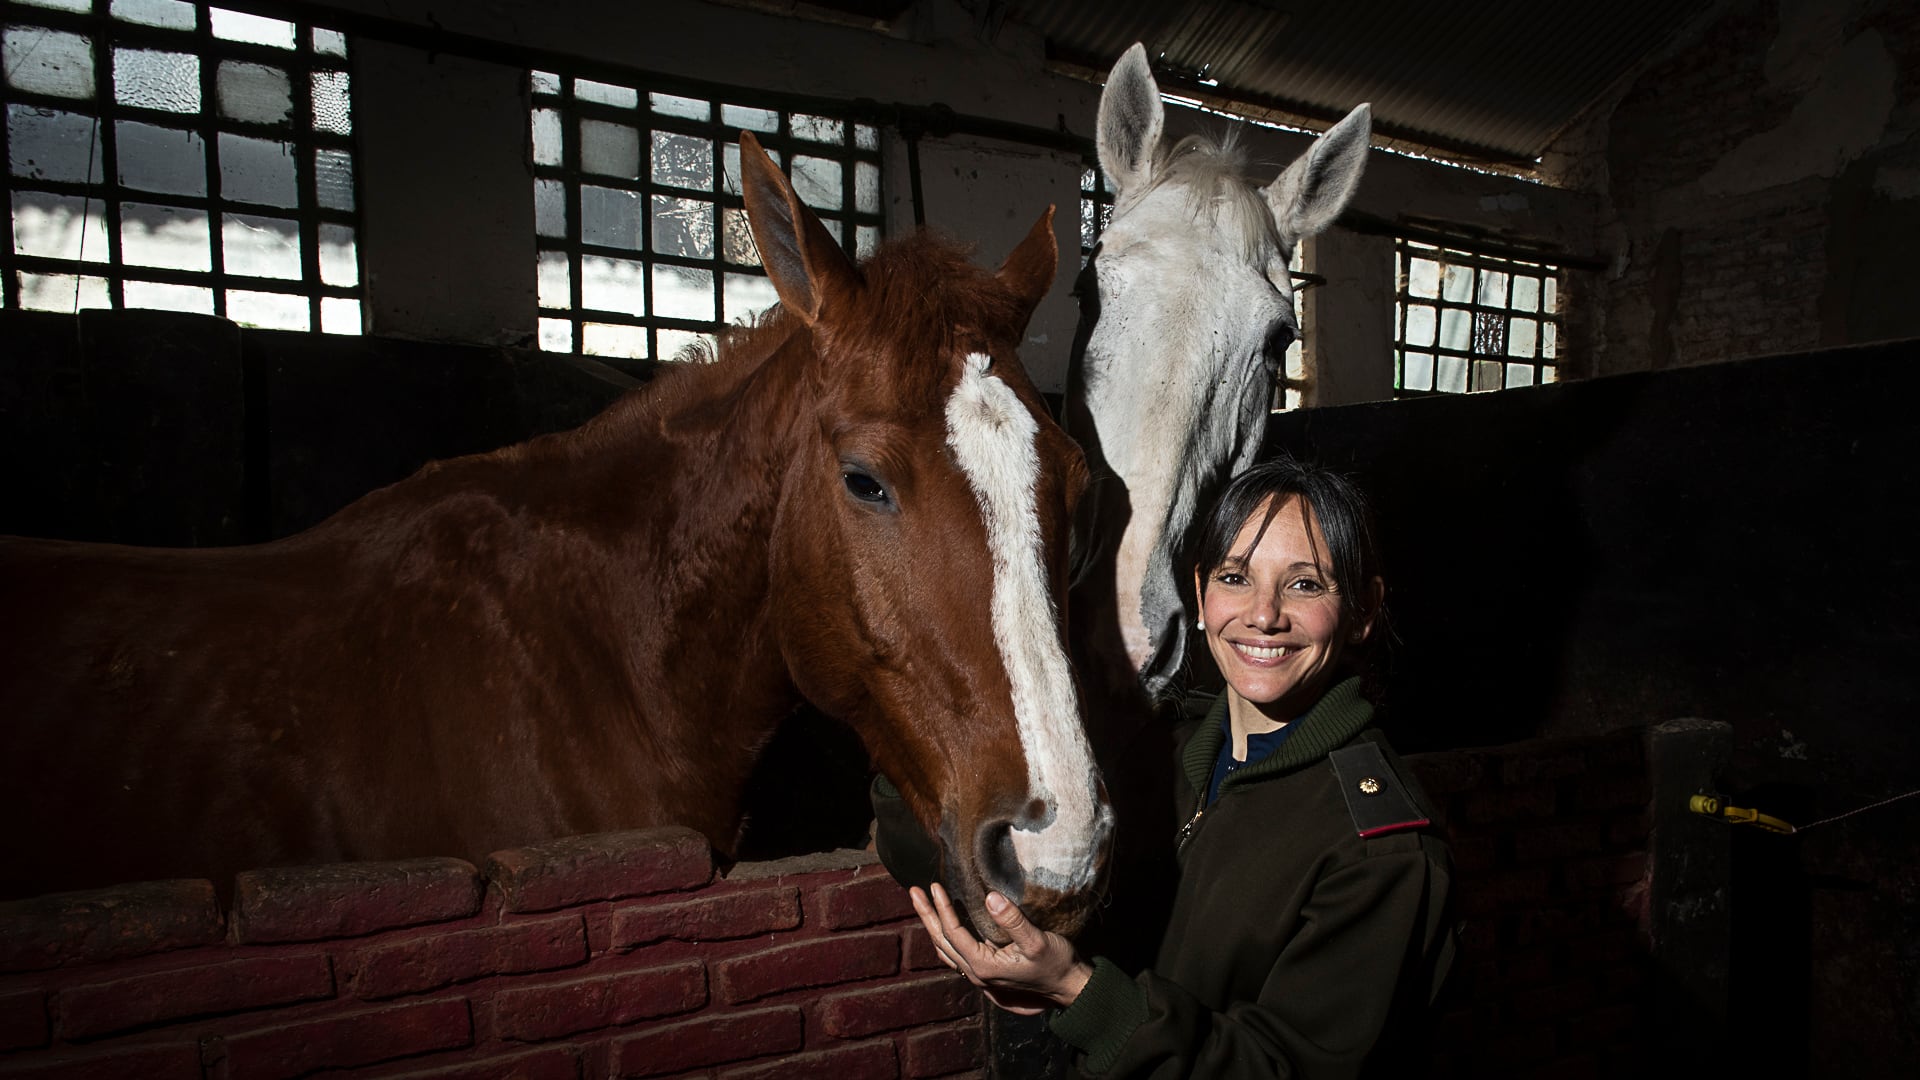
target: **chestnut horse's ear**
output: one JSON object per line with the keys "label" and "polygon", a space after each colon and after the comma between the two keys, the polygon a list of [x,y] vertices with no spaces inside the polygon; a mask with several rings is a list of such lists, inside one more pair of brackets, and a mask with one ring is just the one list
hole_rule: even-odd
{"label": "chestnut horse's ear", "polygon": [[1050,205],[996,273],[998,278],[1021,302],[1021,324],[1023,328],[1037,306],[1052,286],[1058,263],[1058,241],[1053,228],[1055,207]]}
{"label": "chestnut horse's ear", "polygon": [[776,166],[751,132],[740,132],[742,187],[749,225],[763,265],[784,307],[811,327],[837,294],[857,290],[861,284],[856,270],[818,218],[800,199],[785,175]]}

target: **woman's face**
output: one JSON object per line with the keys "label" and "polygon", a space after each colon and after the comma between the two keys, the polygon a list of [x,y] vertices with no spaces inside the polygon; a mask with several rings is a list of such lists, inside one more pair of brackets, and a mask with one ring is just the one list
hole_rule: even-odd
{"label": "woman's face", "polygon": [[1225,564],[1195,573],[1207,644],[1233,695],[1274,721],[1287,723],[1308,711],[1332,681],[1345,646],[1364,639],[1371,622],[1354,625],[1335,589],[1326,542],[1314,514],[1303,520],[1301,499],[1288,495],[1250,555],[1241,560],[1265,521],[1270,500],[1260,505],[1238,531]]}

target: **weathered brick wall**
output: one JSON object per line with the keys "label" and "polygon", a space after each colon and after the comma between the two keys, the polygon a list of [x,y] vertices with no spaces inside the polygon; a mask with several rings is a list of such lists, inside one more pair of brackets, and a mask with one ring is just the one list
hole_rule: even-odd
{"label": "weathered brick wall", "polygon": [[226,912],[206,880],[149,883],[0,904],[0,1075],[40,1077],[295,1077],[329,1069],[326,1075],[431,1078],[713,1077],[736,1080],[821,1074],[845,1080],[978,1074],[984,1061],[979,996],[939,962],[898,888],[870,855],[853,851],[739,866],[716,878],[710,847],[696,832],[674,828],[570,839],[496,854],[482,871],[454,858],[264,871],[241,874]]}
{"label": "weathered brick wall", "polygon": [[1641,730],[1630,729],[1599,737],[1536,740],[1483,749],[1410,755],[1406,760],[1428,792],[1453,850],[1462,931],[1454,971],[1435,1018],[1431,1076],[1552,1076],[1562,1079],[1633,1074],[1648,1056],[1644,1009],[1651,972],[1646,928],[1652,798]]}
{"label": "weathered brick wall", "polygon": [[1571,287],[1568,310],[1576,357],[1593,349],[1595,375],[1680,366],[1918,336],[1920,324],[1903,298],[1917,283],[1910,251],[1920,232],[1920,189],[1912,181],[1920,146],[1920,8],[1845,0],[1822,5],[1784,5],[1765,0],[1740,0],[1720,7],[1559,138],[1542,163],[1549,178],[1601,196],[1600,245],[1610,268]]}

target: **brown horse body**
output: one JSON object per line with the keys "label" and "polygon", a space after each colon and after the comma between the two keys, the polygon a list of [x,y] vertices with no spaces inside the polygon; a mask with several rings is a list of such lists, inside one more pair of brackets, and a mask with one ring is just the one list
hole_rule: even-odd
{"label": "brown horse body", "polygon": [[[967,901],[1001,887],[1064,929],[1079,925],[1104,869],[1110,822],[1070,687],[1033,675],[1019,653],[1060,653],[1066,530],[1085,472],[1076,448],[1049,420],[1012,351],[1054,268],[1050,214],[995,275],[970,266],[960,252],[923,235],[886,248],[856,271],[749,137],[742,163],[750,221],[783,303],[760,326],[731,333],[715,363],[675,367],[578,430],[426,468],[295,537],[251,548],[181,551],[0,539],[0,707],[5,741],[0,813],[17,825],[3,885],[11,893],[168,876],[216,876],[264,864],[486,852],[553,836],[674,822],[698,827],[725,851],[737,838],[742,790],[761,745],[802,697],[850,723],[946,850],[948,883]],[[968,446],[1028,462],[1027,494],[995,503]],[[995,595],[1039,612],[1013,628]],[[1006,540],[1014,504],[1029,536]]]}

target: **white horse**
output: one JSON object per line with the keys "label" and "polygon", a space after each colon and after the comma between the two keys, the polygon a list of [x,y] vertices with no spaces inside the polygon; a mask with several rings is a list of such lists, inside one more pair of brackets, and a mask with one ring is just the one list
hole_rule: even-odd
{"label": "white horse", "polygon": [[1073,602],[1082,680],[1105,685],[1104,699],[1163,698],[1184,660],[1193,612],[1192,579],[1185,569],[1190,526],[1228,477],[1252,463],[1263,442],[1278,366],[1298,330],[1289,265],[1295,246],[1333,223],[1357,189],[1370,143],[1370,107],[1361,104],[1264,188],[1248,178],[1233,138],[1164,138],[1164,109],[1142,45],[1134,44],[1113,67],[1098,107],[1097,152],[1116,201],[1081,289],[1081,326],[1065,397],[1065,426],[1087,452],[1096,477],[1075,532],[1091,548],[1081,551]]}

